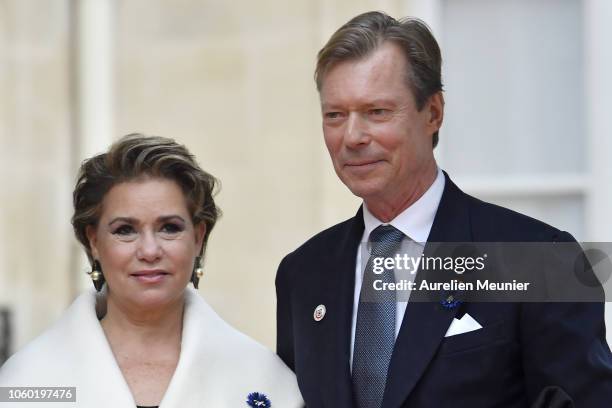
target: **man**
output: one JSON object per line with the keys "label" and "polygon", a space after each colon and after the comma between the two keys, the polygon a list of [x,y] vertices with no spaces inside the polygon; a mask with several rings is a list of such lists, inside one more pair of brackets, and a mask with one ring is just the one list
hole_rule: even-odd
{"label": "man", "polygon": [[[403,247],[409,243],[462,242],[574,242],[573,238],[567,233],[520,214],[478,200],[463,193],[437,166],[433,153],[444,114],[439,47],[425,24],[416,19],[397,20],[376,11],[357,16],[338,30],[318,54],[316,81],[320,94],[324,139],[339,179],[364,202],[355,217],[319,233],[281,261],[277,276],[277,353],[296,372],[300,388],[308,408],[327,407],[527,407],[534,403],[572,398],[577,407],[603,407],[612,404],[612,362],[605,338],[603,303],[469,303],[457,307],[451,297],[441,302],[406,302],[384,299],[369,303],[365,291],[374,253],[384,255],[390,247]],[[477,327],[451,336],[460,308],[462,315],[474,320]],[[360,252],[362,242],[372,254]]]}

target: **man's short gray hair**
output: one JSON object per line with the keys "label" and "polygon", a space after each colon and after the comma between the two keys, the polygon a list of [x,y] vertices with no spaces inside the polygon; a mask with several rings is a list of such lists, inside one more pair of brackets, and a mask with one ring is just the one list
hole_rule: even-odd
{"label": "man's short gray hair", "polygon": [[[399,46],[403,52],[408,62],[408,69],[406,77],[408,86],[414,96],[417,109],[421,110],[431,96],[441,91],[443,87],[441,77],[441,55],[439,47],[429,27],[421,19],[410,17],[397,20],[382,12],[367,12],[355,17],[338,29],[318,53],[315,74],[316,87],[320,92],[325,75],[330,68],[339,62],[363,58],[369,55],[385,42],[389,41]],[[437,145],[439,137],[436,131],[432,139],[433,147]]]}

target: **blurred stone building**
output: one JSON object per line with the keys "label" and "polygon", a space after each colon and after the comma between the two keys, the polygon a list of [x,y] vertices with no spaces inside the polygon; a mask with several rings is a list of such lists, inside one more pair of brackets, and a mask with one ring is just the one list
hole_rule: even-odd
{"label": "blurred stone building", "polygon": [[608,157],[612,152],[612,126],[605,115],[612,110],[612,78],[612,50],[606,42],[612,35],[607,22],[612,15],[612,3],[605,0],[295,0],[289,1],[135,0],[0,0],[0,310],[0,351],[13,352],[50,325],[82,289],[88,288],[87,264],[70,230],[71,194],[78,164],[126,133],[137,132],[172,137],[187,145],[197,156],[202,166],[223,181],[218,200],[224,214],[211,236],[201,292],[226,320],[270,347],[274,347],[275,270],[281,258],[314,233],[354,214],[360,202],[337,180],[323,144],[313,72],[316,53],[335,29],[359,12],[381,9],[394,16],[415,15],[430,23],[443,48],[446,116],[437,153],[439,162],[466,191],[533,216],[574,233],[578,240],[609,241],[612,236],[612,167]]}

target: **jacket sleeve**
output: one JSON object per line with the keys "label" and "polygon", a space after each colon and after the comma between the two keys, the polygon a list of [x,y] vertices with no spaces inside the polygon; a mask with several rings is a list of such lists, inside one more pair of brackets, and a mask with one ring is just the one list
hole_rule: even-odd
{"label": "jacket sleeve", "polygon": [[287,255],[281,262],[278,268],[276,277],[277,311],[276,315],[277,319],[277,346],[276,351],[280,358],[295,372],[294,342],[292,313],[291,306],[291,291],[292,291],[290,278],[291,274],[291,269],[289,259],[290,255]]}
{"label": "jacket sleeve", "polygon": [[604,307],[603,303],[525,303],[522,312],[522,325],[523,361],[528,399],[534,401],[538,393],[547,386],[558,386],[568,393],[578,407],[606,407],[612,400],[612,358],[605,338]]}
{"label": "jacket sleeve", "polygon": [[[525,383],[529,401],[533,402],[541,391],[549,386],[559,387],[569,395],[577,407],[593,408],[608,406],[612,400],[612,355],[606,340],[603,302],[559,302],[555,303],[524,303],[521,307],[521,337]],[[576,242],[570,234],[564,233],[559,241]]]}

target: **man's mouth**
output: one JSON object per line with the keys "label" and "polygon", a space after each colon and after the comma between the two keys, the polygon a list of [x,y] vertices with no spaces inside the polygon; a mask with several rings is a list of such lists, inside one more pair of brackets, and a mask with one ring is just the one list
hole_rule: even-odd
{"label": "man's mouth", "polygon": [[366,169],[370,167],[373,167],[378,164],[382,162],[382,160],[360,160],[362,161],[357,161],[347,162],[344,166],[350,169]]}

